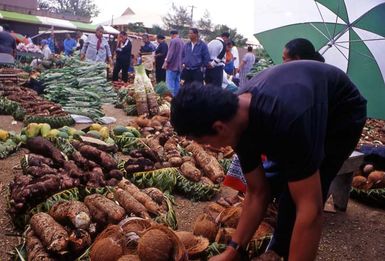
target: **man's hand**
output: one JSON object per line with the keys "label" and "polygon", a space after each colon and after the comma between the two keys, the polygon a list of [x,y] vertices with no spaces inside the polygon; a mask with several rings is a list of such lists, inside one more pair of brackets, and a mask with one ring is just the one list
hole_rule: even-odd
{"label": "man's hand", "polygon": [[167,70],[167,62],[166,60],[163,64],[162,69]]}
{"label": "man's hand", "polygon": [[236,250],[230,247],[227,247],[225,251],[219,255],[213,257],[208,260],[211,261],[233,261],[240,260],[240,258],[239,254],[235,251]]}
{"label": "man's hand", "polygon": [[83,61],[85,57],[85,54],[81,53],[83,54],[80,54],[80,60]]}

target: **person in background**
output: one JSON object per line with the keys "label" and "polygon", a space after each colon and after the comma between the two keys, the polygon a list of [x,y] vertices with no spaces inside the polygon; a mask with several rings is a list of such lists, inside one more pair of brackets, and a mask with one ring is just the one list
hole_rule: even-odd
{"label": "person in background", "polygon": [[238,69],[240,82],[240,88],[242,88],[245,84],[247,81],[247,75],[250,71],[255,62],[256,58],[253,52],[253,49],[250,45],[247,49],[248,52],[244,55]]}
{"label": "person in background", "polygon": [[76,49],[76,43],[77,45],[75,38],[74,40],[68,32],[66,35],[65,41],[64,39],[63,43],[64,49],[64,53],[66,56],[70,56],[73,54],[75,47]]}
{"label": "person in background", "polygon": [[31,38],[29,34],[26,34],[25,36],[26,40],[28,43],[26,44],[33,44],[33,40]]}
{"label": "person in background", "polygon": [[52,53],[56,53],[56,44],[54,31],[52,29],[50,36],[47,40],[47,43]]}
{"label": "person in background", "polygon": [[5,24],[1,27],[3,27],[3,31],[0,31],[0,53],[4,53],[12,55],[14,57],[16,57],[16,41],[14,37],[10,34],[10,27],[6,24]]}
{"label": "person in background", "polygon": [[47,40],[43,39],[41,42],[41,46],[42,52],[44,59],[50,59],[52,55],[51,49],[49,48]]}
{"label": "person in background", "polygon": [[322,62],[326,62],[324,58],[320,53],[316,51],[313,45],[309,40],[302,38],[297,38],[288,42],[285,46],[283,50],[283,52],[282,59],[284,63],[294,60],[313,60]]}
{"label": "person in background", "polygon": [[163,65],[163,68],[166,69],[166,82],[169,89],[172,95],[175,96],[180,88],[180,79],[182,68],[182,55],[184,43],[180,38],[177,30],[171,30],[170,32],[171,40],[169,46],[168,52]]}
{"label": "person in background", "polygon": [[118,42],[116,50],[116,60],[115,65],[113,71],[113,75],[112,79],[113,81],[117,81],[119,72],[122,71],[122,79],[123,83],[128,81],[128,70],[130,66],[131,62],[131,56],[132,44],[130,40],[129,40],[126,32],[122,31],[119,36],[120,36],[119,42]]}
{"label": "person in background", "polygon": [[158,83],[162,81],[165,82],[166,80],[166,71],[163,67],[164,62],[168,52],[168,47],[166,42],[165,41],[165,36],[161,35],[158,35],[157,38],[158,46],[155,52],[155,60],[156,78],[156,82]]}
{"label": "person in background", "polygon": [[96,33],[94,34],[89,35],[81,51],[81,57],[80,55],[81,61],[85,59],[89,61],[98,62],[105,62],[107,61],[111,66],[112,61],[111,57],[112,57],[111,51],[108,42],[103,36],[104,30],[103,26],[98,26],[96,29]]}
{"label": "person in background", "polygon": [[140,53],[151,53],[155,51],[156,49],[156,48],[151,42],[149,38],[148,34],[144,34],[142,37],[143,42],[144,44],[140,49]]}
{"label": "person in background", "polygon": [[87,36],[82,32],[81,31],[77,31],[76,35],[77,43],[76,50],[81,50],[83,46],[85,41],[87,40]]}
{"label": "person in background", "polygon": [[232,46],[231,51],[231,52],[233,56],[234,62],[234,70],[233,74],[235,75],[239,68],[239,55],[238,48],[236,46],[234,41],[232,39],[231,44]]}
{"label": "person in background", "polygon": [[235,70],[234,63],[234,59],[233,55],[231,51],[233,46],[231,41],[228,41],[226,45],[225,65],[224,69],[225,73],[231,76],[234,74],[234,68]]}
{"label": "person in background", "polygon": [[76,50],[81,50],[83,48],[84,44],[84,43],[83,39],[79,39],[78,42],[78,46],[77,44]]}
{"label": "person in background", "polygon": [[184,46],[182,54],[182,63],[183,69],[181,77],[185,84],[188,84],[197,81],[203,83],[203,69],[209,65],[210,59],[210,55],[208,49],[207,44],[201,40],[200,40],[199,36],[199,32],[197,28],[190,28],[188,34],[190,41],[186,44]]}
{"label": "person in background", "polygon": [[226,44],[229,38],[229,32],[224,32],[220,36],[209,42],[208,46],[208,50],[210,55],[210,61],[207,67],[205,75],[205,84],[211,84],[215,86],[222,86],[223,76],[223,72],[225,64]]}

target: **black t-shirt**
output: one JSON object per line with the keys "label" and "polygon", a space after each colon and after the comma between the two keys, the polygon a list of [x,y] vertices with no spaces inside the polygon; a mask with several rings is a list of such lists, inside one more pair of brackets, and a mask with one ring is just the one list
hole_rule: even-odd
{"label": "black t-shirt", "polygon": [[123,63],[130,64],[131,58],[132,44],[130,40],[128,38],[127,41],[125,43],[121,43],[121,45],[117,47],[116,52],[118,61]]}
{"label": "black t-shirt", "polygon": [[300,180],[311,175],[319,168],[324,156],[324,147],[327,136],[349,130],[349,126],[360,123],[366,118],[366,100],[362,97],[357,89],[344,72],[334,66],[312,61],[296,61],[272,67],[253,77],[238,94],[248,92],[252,94],[249,115],[249,126],[242,135],[236,149],[244,173],[248,173],[260,165],[260,155],[265,154],[271,160],[277,162],[283,171],[288,181]]}
{"label": "black t-shirt", "polygon": [[1,31],[3,32],[0,32],[0,53],[5,53],[13,55],[14,48],[15,50],[16,48],[16,42],[14,38],[13,38],[11,34],[5,31]]}
{"label": "black t-shirt", "polygon": [[[162,67],[165,59],[167,55],[168,51],[168,47],[167,43],[163,42],[161,42],[158,46],[155,52],[156,55],[158,55],[160,56],[156,56],[156,64],[158,67]],[[160,53],[161,55],[159,55]]]}

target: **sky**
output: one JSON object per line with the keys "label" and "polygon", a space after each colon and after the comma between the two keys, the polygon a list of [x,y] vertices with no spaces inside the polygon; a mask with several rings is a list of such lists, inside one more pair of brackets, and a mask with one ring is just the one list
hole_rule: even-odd
{"label": "sky", "polygon": [[194,6],[193,18],[195,21],[201,18],[206,9],[209,11],[212,20],[214,24],[225,24],[232,28],[234,28],[245,37],[254,40],[253,34],[254,34],[255,0],[245,0],[239,1],[243,4],[236,4],[237,1],[225,0],[217,1],[219,0],[180,0],[176,1],[168,0],[132,0],[128,1],[116,0],[94,0],[94,1],[101,11],[98,17],[97,17],[92,20],[96,23],[111,20],[112,16],[119,17],[128,6],[135,12],[138,17],[142,17],[151,24],[158,24],[163,26],[161,17],[167,14],[171,8],[173,1],[176,5],[192,8],[189,6]]}

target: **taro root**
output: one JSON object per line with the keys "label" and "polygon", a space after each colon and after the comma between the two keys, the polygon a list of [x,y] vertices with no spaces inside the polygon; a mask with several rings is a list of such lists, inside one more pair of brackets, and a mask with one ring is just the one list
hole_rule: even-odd
{"label": "taro root", "polygon": [[86,205],[79,201],[63,201],[57,203],[53,205],[49,211],[49,213],[56,221],[60,223],[65,224],[71,223],[75,228],[83,229],[87,229],[90,224],[90,213]]}
{"label": "taro root", "polygon": [[102,168],[108,171],[115,169],[117,169],[117,161],[109,154],[92,146],[88,145],[84,145],[80,146],[79,151],[83,157],[87,158],[89,160],[96,162],[98,162]]}
{"label": "taro root", "polygon": [[73,231],[69,237],[69,247],[71,251],[72,252],[78,254],[82,253],[84,250],[88,248],[91,244],[92,243],[90,234],[86,231],[82,229],[77,229]]}
{"label": "taro root", "polygon": [[150,187],[150,188],[143,189],[142,191],[152,198],[157,204],[162,204],[164,200],[164,196],[163,192],[158,189],[154,187]]}
{"label": "taro root", "polygon": [[236,230],[233,228],[220,228],[216,236],[215,241],[216,242],[219,244],[226,244],[231,240],[232,236]]}
{"label": "taro root", "polygon": [[200,181],[201,177],[202,176],[200,171],[191,161],[187,161],[182,164],[180,168],[181,170],[181,174],[190,180],[196,182]]}
{"label": "taro root", "polygon": [[163,231],[158,229],[150,229],[144,233],[142,237],[140,238],[137,251],[141,261],[167,261],[172,259],[173,246],[173,242],[171,238]]}
{"label": "taro root", "polygon": [[201,214],[203,215],[198,216],[194,224],[193,231],[194,235],[206,237],[210,242],[214,241],[218,231],[218,228],[214,221],[210,216],[206,214]]}
{"label": "taro root", "polygon": [[238,206],[236,207],[231,207],[224,210],[218,218],[219,223],[225,226],[225,227],[236,228],[239,221],[242,210],[242,207]]}
{"label": "taro root", "polygon": [[196,259],[202,254],[203,254],[210,244],[208,239],[204,237],[200,236],[195,236],[193,233],[184,231],[178,231],[180,232],[175,232],[175,233],[181,241],[185,247],[188,253],[189,258],[192,259]]}
{"label": "taro root", "polygon": [[67,250],[68,242],[68,234],[64,228],[54,220],[51,216],[46,213],[41,212],[33,215],[30,221],[30,224],[33,231],[39,238],[48,251],[57,253],[61,253]]}
{"label": "taro root", "polygon": [[47,261],[54,261],[55,259],[50,256],[47,252],[45,248],[40,240],[34,233],[31,229],[29,229],[26,234],[26,242],[27,260],[30,261],[38,260]]}
{"label": "taro root", "polygon": [[352,186],[355,188],[360,189],[364,189],[367,185],[367,179],[363,176],[355,176],[354,178],[353,176]]}
{"label": "taro root", "polygon": [[98,194],[93,194],[95,195],[90,195],[85,198],[84,202],[90,211],[90,214],[93,220],[99,224],[103,225],[110,224],[116,224],[123,219],[125,214],[125,210],[121,206],[117,205],[114,201],[110,200],[103,196]]}
{"label": "taro root", "polygon": [[117,242],[113,239],[109,237],[98,240],[96,240],[91,249],[90,254],[90,260],[95,261],[115,261],[117,260],[124,254],[122,246]]}
{"label": "taro root", "polygon": [[147,209],[128,192],[122,189],[118,188],[114,191],[114,196],[116,200],[127,212],[128,213],[132,213],[136,215],[137,216],[144,218],[150,218],[149,213],[148,215]]}

